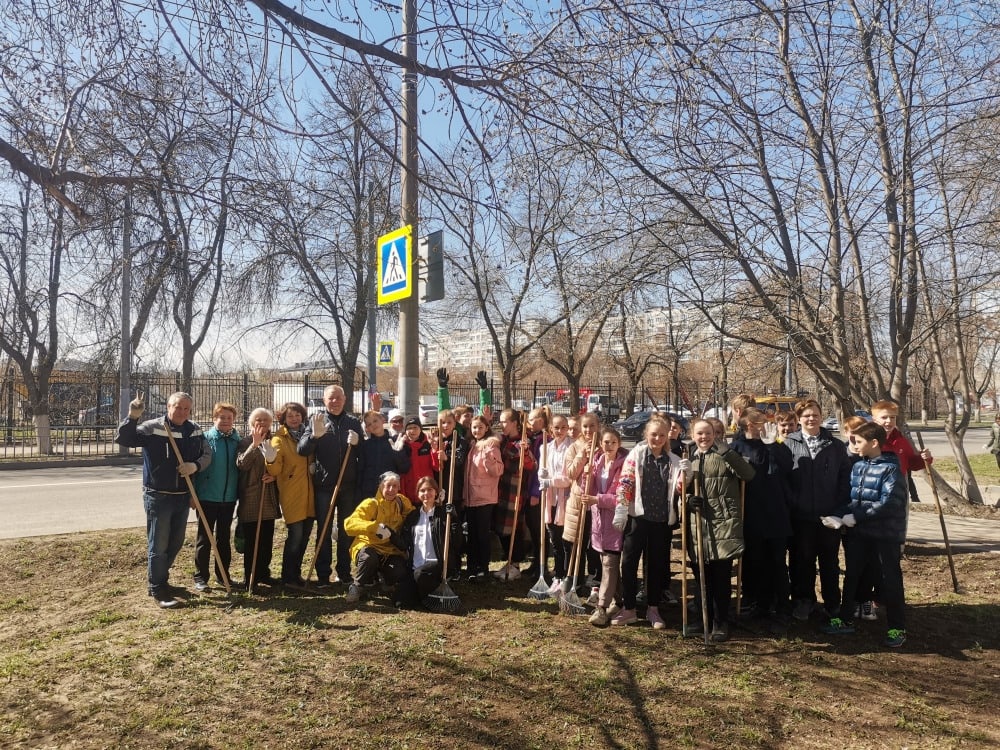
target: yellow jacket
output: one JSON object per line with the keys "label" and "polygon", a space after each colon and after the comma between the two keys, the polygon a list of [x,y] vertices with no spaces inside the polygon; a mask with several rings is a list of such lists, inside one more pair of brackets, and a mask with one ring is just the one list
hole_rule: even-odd
{"label": "yellow jacket", "polygon": [[405,519],[414,507],[410,500],[399,493],[395,501],[389,501],[382,497],[381,489],[376,492],[376,497],[364,500],[344,522],[345,533],[355,538],[350,549],[352,561],[356,561],[357,553],[365,547],[372,547],[382,556],[403,555],[404,553],[388,539],[382,540],[376,534],[379,525],[383,524],[395,532],[399,532]]}
{"label": "yellow jacket", "polygon": [[314,486],[308,465],[314,460],[312,456],[302,456],[297,453],[297,443],[291,436],[286,427],[282,425],[271,439],[271,444],[278,451],[274,462],[265,464],[267,472],[276,478],[283,516],[286,524],[296,523],[315,516]]}

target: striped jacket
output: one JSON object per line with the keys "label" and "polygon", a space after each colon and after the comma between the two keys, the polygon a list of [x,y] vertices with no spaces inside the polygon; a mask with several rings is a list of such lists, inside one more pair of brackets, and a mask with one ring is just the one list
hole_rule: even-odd
{"label": "striped jacket", "polygon": [[[165,416],[140,423],[136,419],[127,418],[118,427],[115,442],[126,447],[139,447],[143,449],[143,483],[145,488],[159,492],[188,495],[188,485],[178,471],[178,461],[167,437],[166,426],[168,422]],[[183,461],[196,463],[200,472],[206,469],[212,461],[212,450],[199,425],[189,420],[178,426],[170,423],[172,434],[182,455]]]}

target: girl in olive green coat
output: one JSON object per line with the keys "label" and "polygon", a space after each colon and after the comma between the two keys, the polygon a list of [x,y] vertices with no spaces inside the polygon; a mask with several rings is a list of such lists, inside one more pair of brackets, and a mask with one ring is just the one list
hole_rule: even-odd
{"label": "girl in olive green coat", "polygon": [[727,640],[729,635],[728,613],[731,589],[732,563],[744,552],[743,529],[741,506],[741,482],[751,480],[755,473],[753,468],[741,455],[729,449],[722,437],[718,439],[711,423],[705,420],[696,420],[691,427],[696,449],[691,459],[692,476],[687,506],[691,522],[696,524],[700,516],[702,543],[697,555],[702,555],[705,562],[706,601],[712,630],[712,640],[718,642]]}

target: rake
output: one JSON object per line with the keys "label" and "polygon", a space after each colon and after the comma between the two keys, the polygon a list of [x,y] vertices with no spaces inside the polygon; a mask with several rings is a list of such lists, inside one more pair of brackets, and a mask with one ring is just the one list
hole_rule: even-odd
{"label": "rake", "polygon": [[522,420],[520,458],[516,490],[513,521],[513,526],[510,539],[507,562],[504,568],[504,583],[508,582],[513,559],[514,547],[517,535],[519,515],[521,503],[521,494],[523,483],[525,456],[525,452],[524,443],[526,439],[527,431],[527,422],[526,415],[522,415]]}
{"label": "rake", "polygon": [[445,529],[442,571],[442,579],[440,585],[424,599],[424,604],[430,609],[443,612],[457,612],[461,605],[460,599],[449,586],[447,581],[448,577],[451,533],[452,513],[448,508],[452,505],[451,501],[454,488],[456,452],[458,437],[457,432],[452,432],[452,440],[449,473],[449,482],[448,493],[446,497]]}
{"label": "rake", "polygon": [[339,494],[351,451],[352,445],[348,443],[342,462],[337,482],[332,494],[327,514],[315,543],[314,554],[306,580],[308,582],[316,568],[320,549],[325,539],[336,509],[336,504]]}
{"label": "rake", "polygon": [[[688,633],[688,534],[687,501],[687,484],[682,481],[680,504],[681,532],[681,561],[682,637],[687,637]],[[682,449],[682,455],[683,459],[688,459],[688,446],[684,445]]]}
{"label": "rake", "polygon": [[[579,598],[576,592],[578,574],[582,561],[583,536],[587,507],[581,498],[578,514],[578,523],[577,532],[571,552],[570,561],[570,569],[573,575],[565,577],[559,596],[559,609],[562,614],[573,615],[579,615],[587,613],[585,605]],[[583,495],[588,495],[592,471],[592,462],[596,451],[597,437],[596,433],[592,438],[590,456],[585,468],[586,474],[584,484]]]}
{"label": "rake", "polygon": [[[535,584],[528,592],[529,597],[536,600],[544,600],[550,597],[548,584],[545,579],[546,558],[545,551],[545,543],[546,527],[545,523],[546,511],[547,489],[540,491],[540,512],[539,553],[538,557],[539,563],[539,577]],[[547,467],[547,444],[544,432],[541,447],[541,467]]]}

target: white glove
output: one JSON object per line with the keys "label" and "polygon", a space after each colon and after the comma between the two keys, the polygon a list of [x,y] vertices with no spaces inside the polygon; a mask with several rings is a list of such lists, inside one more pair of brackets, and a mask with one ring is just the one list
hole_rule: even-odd
{"label": "white glove", "polygon": [[820,518],[823,525],[828,528],[836,530],[841,528],[844,524],[841,518],[834,516],[824,516]]}
{"label": "white glove", "polygon": [[682,458],[679,462],[679,470],[685,474],[689,474],[691,471],[691,464],[689,459]]}
{"label": "white glove", "polygon": [[137,397],[129,403],[129,410],[128,415],[130,419],[137,419],[142,416],[144,409],[144,402],[142,398],[137,396]]}
{"label": "white glove", "polygon": [[543,492],[548,490],[551,486],[551,480],[544,478],[546,479],[539,478],[539,489]]}
{"label": "white glove", "polygon": [[376,535],[379,539],[383,540],[387,540],[391,537],[391,532],[389,528],[384,524],[380,523],[376,531]]}
{"label": "white glove", "polygon": [[777,426],[774,422],[769,422],[764,425],[761,435],[762,442],[766,444],[771,444],[776,441],[778,432]]}
{"label": "white glove", "polygon": [[401,451],[405,444],[405,433],[401,433],[394,441],[391,441],[392,449],[395,451]]}
{"label": "white glove", "polygon": [[850,528],[856,526],[856,520],[853,514],[846,514],[842,519],[843,525]]}
{"label": "white glove", "polygon": [[359,440],[359,436],[357,432],[353,430],[349,430],[347,434],[347,441],[348,445],[353,446],[358,445]]}
{"label": "white glove", "polygon": [[327,427],[324,413],[319,413],[314,415],[311,419],[312,434],[314,439],[318,439],[324,436],[327,432]]}
{"label": "white glove", "polygon": [[260,449],[267,463],[273,463],[277,456],[277,449],[269,442],[264,442],[260,444]]}
{"label": "white glove", "polygon": [[315,475],[316,467],[316,466],[315,462],[310,462],[308,465],[308,472],[310,476]]}
{"label": "white glove", "polygon": [[197,471],[198,467],[196,463],[192,462],[183,462],[178,465],[178,473],[182,476],[186,477],[192,475]]}
{"label": "white glove", "polygon": [[547,467],[541,467],[538,471],[538,477],[540,481],[545,481],[550,479],[550,473]]}
{"label": "white glove", "polygon": [[622,504],[618,504],[615,509],[612,524],[619,532],[624,532],[628,518],[628,513],[627,506]]}

